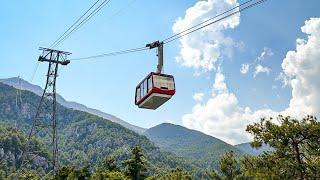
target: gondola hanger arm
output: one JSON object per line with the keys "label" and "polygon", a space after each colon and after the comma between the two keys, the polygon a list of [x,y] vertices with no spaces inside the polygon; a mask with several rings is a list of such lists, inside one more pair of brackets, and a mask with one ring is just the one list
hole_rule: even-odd
{"label": "gondola hanger arm", "polygon": [[146,47],[151,48],[149,49],[157,48],[158,63],[157,68],[157,73],[161,74],[162,73],[163,65],[163,47],[164,43],[159,41],[155,41],[155,42],[147,44]]}

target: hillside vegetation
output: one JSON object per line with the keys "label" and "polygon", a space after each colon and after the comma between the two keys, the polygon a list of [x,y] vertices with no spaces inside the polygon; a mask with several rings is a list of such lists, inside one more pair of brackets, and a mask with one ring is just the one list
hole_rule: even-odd
{"label": "hillside vegetation", "polygon": [[[147,173],[152,173],[162,171],[180,166],[184,169],[191,171],[196,171],[197,167],[183,159],[169,152],[162,151],[156,146],[146,137],[113,122],[91,114],[66,108],[58,104],[57,109],[58,130],[60,135],[59,139],[60,155],[60,160],[63,165],[71,165],[77,167],[85,165],[89,165],[93,168],[97,167],[105,156],[115,156],[117,162],[127,159],[130,155],[131,148],[138,146],[144,150],[146,159],[150,167]],[[33,93],[28,91],[22,91],[23,104],[17,108],[15,101],[16,95],[16,89],[10,86],[0,83],[0,121],[8,126],[15,126],[23,132],[26,133],[30,128],[40,97]]]}
{"label": "hillside vegetation", "polygon": [[[57,115],[59,136],[60,157],[61,167],[55,176],[49,175],[45,178],[57,180],[66,179],[128,179],[139,180],[143,179],[154,180],[161,179],[165,180],[200,179],[299,179],[320,179],[320,123],[314,116],[307,116],[301,120],[279,116],[276,124],[270,119],[261,119],[261,122],[252,124],[247,126],[247,131],[253,135],[254,140],[250,145],[255,148],[268,147],[273,151],[266,151],[256,156],[252,156],[245,154],[234,147],[220,140],[202,133],[179,126],[170,124],[163,124],[147,130],[145,136],[141,135],[118,124],[91,114],[66,108],[58,104],[58,111]],[[7,85],[0,83],[0,179],[17,179],[17,168],[21,165],[23,151],[26,147],[26,134],[30,128],[40,97],[28,91],[22,91],[23,104],[16,105],[16,89]],[[50,153],[45,142],[46,136],[32,139],[33,157],[20,175],[20,179],[39,179],[44,177],[51,165],[48,161]],[[146,136],[153,140],[151,142]],[[242,146],[247,148],[247,144]]]}
{"label": "hillside vegetation", "polygon": [[236,152],[237,155],[245,154],[231,145],[221,140],[194,130],[191,130],[181,126],[167,123],[164,123],[149,129],[145,133],[146,136],[162,149],[183,157],[204,168],[213,168],[217,167],[219,158],[227,152],[232,151]]}
{"label": "hillside vegetation", "polygon": [[[91,108],[88,107],[82,104],[75,102],[68,101],[61,96],[61,95],[57,94],[57,102],[63,106],[72,109],[87,112],[94,115],[104,118],[117,123],[140,134],[144,132],[146,130],[142,128],[128,123],[110,114]],[[0,79],[0,82],[14,87],[32,92],[39,96],[41,96],[43,92],[43,89],[39,86],[30,83],[18,77],[12,77],[14,78]]]}

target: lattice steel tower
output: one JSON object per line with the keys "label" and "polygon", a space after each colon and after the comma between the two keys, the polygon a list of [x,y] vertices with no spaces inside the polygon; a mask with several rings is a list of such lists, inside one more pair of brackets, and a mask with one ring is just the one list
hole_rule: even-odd
{"label": "lattice steel tower", "polygon": [[43,51],[38,60],[40,62],[48,62],[48,68],[46,80],[46,84],[39,104],[37,108],[35,117],[33,121],[32,127],[29,133],[28,138],[27,145],[22,157],[22,163],[19,170],[31,165],[28,163],[38,157],[39,152],[35,152],[38,150],[34,146],[33,140],[36,136],[47,140],[44,145],[51,149],[48,151],[52,153],[49,154],[48,169],[55,174],[59,167],[58,152],[58,134],[57,129],[56,106],[56,80],[58,76],[58,69],[59,65],[67,66],[70,62],[66,57],[72,53],[62,51],[45,48],[38,49]]}

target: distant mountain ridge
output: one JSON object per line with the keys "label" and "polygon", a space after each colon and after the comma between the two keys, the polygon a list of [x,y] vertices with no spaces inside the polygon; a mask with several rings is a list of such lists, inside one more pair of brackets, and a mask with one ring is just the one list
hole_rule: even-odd
{"label": "distant mountain ridge", "polygon": [[[96,109],[90,108],[82,104],[75,102],[65,100],[61,95],[57,94],[57,102],[66,107],[69,108],[76,110],[87,112],[109,120],[111,121],[119,124],[140,134],[142,134],[145,130],[146,129],[131,124],[115,116],[101,111]],[[43,90],[41,87],[30,83],[22,78],[14,77],[13,78],[1,79],[0,80],[3,83],[14,87],[19,89],[26,90],[30,91],[40,96],[42,96]]]}
{"label": "distant mountain ridge", "polygon": [[244,153],[233,146],[219,139],[194,130],[188,129],[184,127],[177,125],[167,123],[163,123],[145,131],[145,135],[158,146],[164,150],[171,152],[175,154],[189,159],[193,161],[194,163],[199,165],[204,168],[212,168],[217,165],[219,160],[221,156],[230,151],[234,151],[238,155],[243,155]]}

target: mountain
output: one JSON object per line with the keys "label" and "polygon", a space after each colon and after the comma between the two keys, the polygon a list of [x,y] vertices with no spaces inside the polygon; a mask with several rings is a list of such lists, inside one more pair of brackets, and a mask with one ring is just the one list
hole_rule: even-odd
{"label": "mountain", "polygon": [[[61,105],[75,110],[84,111],[101,117],[112,121],[121,125],[138,133],[141,134],[145,131],[145,129],[128,123],[125,121],[113,115],[106,113],[103,112],[99,110],[87,107],[85,105],[75,102],[68,101],[64,99],[61,95],[57,94],[57,102],[61,104]],[[40,86],[34,85],[18,77],[14,77],[12,78],[4,79],[0,79],[0,82],[14,87],[19,89],[31,91],[39,96],[42,96],[43,90]]]}
{"label": "mountain", "polygon": [[[172,153],[164,151],[159,148],[146,137],[137,133],[118,124],[98,116],[81,111],[70,109],[65,107],[57,103],[57,115],[59,138],[59,146],[60,160],[62,165],[73,165],[77,167],[88,165],[95,167],[100,164],[101,160],[107,156],[114,156],[120,165],[122,160],[127,159],[130,155],[130,149],[135,146],[140,146],[144,151],[146,159],[150,167],[149,171],[154,173],[179,166],[190,171],[197,171],[198,167],[184,159]],[[30,129],[40,97],[32,92],[24,90],[21,91],[23,102],[21,106],[16,106],[15,100],[17,90],[13,87],[0,82],[0,123],[10,127],[15,126],[14,129],[18,129],[26,134]],[[13,139],[17,139],[8,145],[6,138],[3,143],[0,137],[0,153],[4,156],[10,156],[18,162],[21,156],[21,150],[14,150],[19,153],[13,153],[8,146],[18,148],[12,143],[19,142],[23,142],[23,140],[15,138],[14,135]],[[42,141],[49,137],[43,136],[37,140]],[[41,117],[46,118],[50,117],[48,114]]]}
{"label": "mountain", "polygon": [[222,155],[229,151],[233,151],[239,155],[244,154],[242,152],[231,145],[221,140],[211,136],[202,133],[198,131],[188,129],[184,127],[167,123],[165,123],[156,126],[145,131],[145,135],[152,141],[162,149],[171,152],[175,154],[186,158],[199,165],[204,168],[209,168],[216,167],[218,161]]}
{"label": "mountain", "polygon": [[236,148],[241,151],[247,153],[247,154],[256,156],[268,151],[271,151],[272,150],[270,146],[266,145],[263,145],[263,146],[259,148],[255,148],[251,147],[250,143],[244,143],[236,145],[235,146]]}

